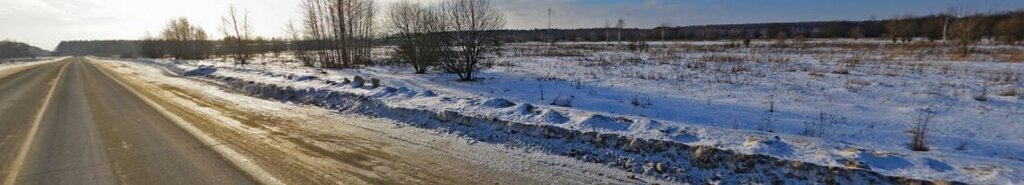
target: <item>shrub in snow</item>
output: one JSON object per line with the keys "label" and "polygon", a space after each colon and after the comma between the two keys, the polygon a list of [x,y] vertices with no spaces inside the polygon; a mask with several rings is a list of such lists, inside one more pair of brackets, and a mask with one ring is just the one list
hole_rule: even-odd
{"label": "shrub in snow", "polygon": [[799,133],[802,135],[812,137],[826,137],[828,134],[832,125],[843,124],[847,119],[846,117],[842,117],[831,114],[825,113],[819,113],[818,120],[805,122],[804,130]]}
{"label": "shrub in snow", "polygon": [[927,132],[927,128],[930,121],[935,115],[935,113],[930,107],[923,110],[921,110],[916,121],[910,131],[908,131],[912,136],[911,140],[911,144],[910,149],[916,151],[928,151],[929,149],[925,142],[925,136]]}
{"label": "shrub in snow", "polygon": [[380,80],[376,78],[372,78],[370,79],[371,83],[371,88],[377,88],[381,87]]}
{"label": "shrub in snow", "polygon": [[496,108],[505,108],[515,106],[516,104],[510,101],[504,99],[498,98],[492,98],[494,99],[489,99],[483,102],[481,106]]}
{"label": "shrub in snow", "polygon": [[633,95],[631,99],[630,104],[636,108],[647,108],[653,105],[653,104],[649,96],[647,96]]}
{"label": "shrub in snow", "polygon": [[350,84],[352,88],[360,88],[364,86],[365,82],[365,81],[362,77],[358,76],[355,76]]}

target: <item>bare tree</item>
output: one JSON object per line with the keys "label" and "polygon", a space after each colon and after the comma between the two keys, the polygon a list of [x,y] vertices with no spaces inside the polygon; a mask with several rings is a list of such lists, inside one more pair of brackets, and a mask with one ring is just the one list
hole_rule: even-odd
{"label": "bare tree", "polygon": [[947,9],[946,14],[944,17],[945,18],[943,24],[942,37],[942,41],[948,41],[949,27],[951,20],[956,18],[957,14],[956,10],[952,9],[954,8],[951,8]]}
{"label": "bare tree", "polygon": [[224,17],[222,17],[222,25],[221,30],[225,36],[222,44],[224,49],[233,56],[234,61],[239,65],[245,66],[252,57],[253,53],[249,45],[250,45],[253,39],[252,31],[253,32],[252,24],[249,19],[249,14],[247,10],[243,13],[240,14],[234,5],[229,6],[228,14]]}
{"label": "bare tree", "polygon": [[667,21],[661,24],[659,28],[660,35],[660,39],[661,41],[665,41],[666,32],[671,28],[671,22]]}
{"label": "bare tree", "polygon": [[625,27],[625,19],[620,17],[617,22],[616,26],[617,34],[617,41],[620,42],[622,41],[623,32]]}
{"label": "bare tree", "polygon": [[477,69],[479,63],[491,54],[496,52],[500,47],[500,41],[497,37],[497,33],[492,31],[503,28],[505,24],[505,19],[503,14],[497,10],[489,0],[448,0],[441,3],[439,7],[440,16],[442,21],[449,29],[450,37],[448,40],[450,49],[450,58],[441,61],[441,65],[446,71],[458,74],[461,81],[469,81],[474,80],[474,73]]}
{"label": "bare tree", "polygon": [[308,43],[304,42],[313,52],[315,62],[309,62],[328,68],[352,68],[358,65],[371,63],[370,52],[375,34],[374,17],[376,12],[374,1],[370,0],[303,0],[303,7],[306,39]]}
{"label": "bare tree", "polygon": [[395,58],[401,62],[411,64],[417,74],[423,74],[432,66],[439,62],[444,56],[447,48],[444,44],[446,27],[442,23],[438,12],[426,5],[409,0],[394,3],[387,12],[388,21],[386,25],[398,42],[395,53]]}
{"label": "bare tree", "polygon": [[303,32],[299,27],[295,25],[293,21],[289,21],[284,30],[287,35],[285,40],[289,43],[288,45],[289,49],[297,60],[301,62],[305,66],[314,66],[311,62],[312,60],[307,53],[307,46],[303,43],[305,43]]}
{"label": "bare tree", "polygon": [[974,44],[980,40],[983,36],[982,17],[967,17],[956,20],[952,25],[951,35],[955,42],[958,48],[958,53],[960,57],[966,57],[970,55],[973,50]]}
{"label": "bare tree", "polygon": [[203,59],[208,58],[211,47],[207,37],[209,37],[203,29],[190,23],[186,18],[182,17],[182,18],[171,20],[161,34],[161,38],[166,42],[170,54],[177,59]]}

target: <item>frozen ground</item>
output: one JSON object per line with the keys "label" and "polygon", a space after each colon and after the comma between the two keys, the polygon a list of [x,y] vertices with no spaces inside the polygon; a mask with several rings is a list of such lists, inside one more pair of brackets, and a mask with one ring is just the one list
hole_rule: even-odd
{"label": "frozen ground", "polygon": [[[553,47],[546,44],[512,44],[479,75],[481,80],[474,82],[455,82],[456,76],[435,72],[423,75],[412,74],[410,68],[397,65],[384,65],[355,70],[329,70],[319,74],[315,68],[298,66],[287,57],[265,57],[253,65],[242,67],[218,60],[176,62],[159,60],[152,62],[196,73],[236,78],[300,89],[314,88],[359,94],[382,100],[389,106],[437,111],[451,111],[494,118],[550,125],[576,130],[624,134],[642,138],[669,140],[694,145],[711,146],[752,154],[761,154],[824,165],[869,169],[882,174],[932,180],[948,180],[974,183],[1015,184],[1024,181],[1024,94],[1022,47],[985,45],[978,47],[978,54],[965,58],[949,55],[952,47],[925,43],[897,45],[876,41],[812,41],[782,47],[760,42],[750,49],[725,42],[653,43],[650,52],[627,51],[626,46],[610,43],[563,43]],[[910,151],[908,130],[917,123],[928,123],[926,139],[930,151]],[[369,89],[330,83],[343,81],[354,76],[379,79],[394,90]],[[523,103],[531,104],[537,109],[523,108]]]}

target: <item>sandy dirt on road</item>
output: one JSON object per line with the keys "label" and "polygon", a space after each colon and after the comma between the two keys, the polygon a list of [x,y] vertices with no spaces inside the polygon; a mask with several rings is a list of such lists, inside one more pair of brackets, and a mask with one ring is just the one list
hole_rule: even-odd
{"label": "sandy dirt on road", "polygon": [[[237,151],[284,183],[289,184],[549,184],[587,184],[626,183],[621,180],[603,175],[617,173],[607,168],[605,172],[600,168],[572,166],[555,167],[508,153],[497,147],[471,147],[462,140],[453,137],[433,136],[404,136],[391,130],[402,126],[378,119],[335,113],[321,109],[296,106],[288,106],[286,110],[274,111],[280,107],[270,106],[262,110],[185,88],[144,78],[128,66],[107,62],[95,62],[122,81],[161,106]],[[585,167],[589,170],[575,170]]]}

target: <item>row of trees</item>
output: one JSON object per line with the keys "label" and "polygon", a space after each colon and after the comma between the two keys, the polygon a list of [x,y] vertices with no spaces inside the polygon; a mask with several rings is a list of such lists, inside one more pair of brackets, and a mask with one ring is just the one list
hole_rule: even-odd
{"label": "row of trees", "polygon": [[[374,1],[370,0],[304,0],[302,5],[304,14],[302,31],[293,31],[301,34],[301,41],[296,43],[297,54],[308,65],[329,68],[350,68],[370,63],[375,31],[374,20],[376,12]],[[290,29],[296,29],[290,25]]]}
{"label": "row of trees", "polygon": [[425,4],[408,0],[394,4],[387,13],[388,22],[387,26],[398,43],[394,58],[401,62],[410,64],[419,73],[423,73],[429,68],[436,65],[445,72],[457,74],[461,80],[472,80],[480,62],[490,55],[498,50],[501,44],[497,34],[491,30],[501,29],[505,24],[505,19],[502,13],[498,12],[490,2],[485,0],[450,0],[435,4]]}
{"label": "row of trees", "polygon": [[289,49],[289,41],[282,39],[265,39],[254,35],[252,25],[247,12],[241,12],[231,5],[227,15],[223,17],[221,31],[225,36],[222,40],[216,41],[210,40],[205,30],[198,26],[191,23],[185,18],[180,18],[170,21],[158,37],[148,36],[138,43],[139,54],[146,57],[157,58],[170,56],[179,59],[205,59],[214,55],[227,56],[234,60],[239,65],[247,65],[254,55],[264,53],[281,53]]}
{"label": "row of trees", "polygon": [[[371,50],[379,40],[392,40],[397,44],[394,60],[412,65],[416,73],[425,73],[431,69],[457,74],[461,80],[474,80],[474,73],[482,61],[496,52],[500,45],[499,32],[493,31],[503,28],[505,24],[504,17],[489,0],[447,0],[437,3],[425,3],[409,0],[396,3],[387,10],[384,25],[376,25],[376,6],[373,0],[302,0],[304,14],[301,26],[290,23],[285,28],[288,35],[288,43],[275,41],[265,42],[252,34],[253,30],[247,12],[241,12],[232,6],[222,20],[223,24],[222,31],[225,36],[221,41],[210,41],[205,31],[184,18],[172,20],[158,37],[147,36],[140,44],[140,52],[147,57],[173,57],[177,59],[204,59],[214,55],[230,56],[238,65],[246,65],[253,55],[271,50],[278,51],[285,45],[305,66],[331,68],[353,68],[371,63]],[[381,33],[388,33],[389,37],[377,37]],[[387,28],[382,31],[374,29],[379,27]]]}
{"label": "row of trees", "polygon": [[213,42],[209,40],[206,32],[201,28],[191,23],[185,18],[179,18],[170,21],[158,37],[147,36],[140,44],[141,53],[147,57],[163,57],[168,55],[177,59],[205,59],[210,57],[212,50]]}
{"label": "row of trees", "polygon": [[[286,27],[288,35],[287,42],[261,41],[254,36],[247,12],[242,13],[231,7],[223,20],[222,32],[226,36],[218,42],[208,41],[206,32],[182,18],[171,21],[158,37],[148,37],[142,44],[142,53],[148,57],[172,56],[179,59],[200,59],[215,55],[229,56],[240,65],[246,65],[253,54],[288,49],[307,66],[330,68],[353,68],[371,63],[371,49],[382,41],[390,41],[396,45],[394,60],[411,65],[417,73],[424,73],[431,69],[458,74],[461,80],[472,80],[480,62],[496,51],[502,42],[580,40],[598,41],[671,40],[689,39],[700,40],[768,38],[783,40],[790,38],[847,38],[888,37],[895,42],[924,37],[934,40],[951,40],[960,46],[964,54],[970,53],[972,44],[984,38],[994,38],[1011,44],[1018,43],[1024,38],[1024,11],[999,14],[960,16],[952,13],[921,17],[904,16],[888,20],[722,25],[673,27],[668,23],[653,29],[627,29],[625,19],[620,18],[614,25],[608,22],[604,28],[568,30],[501,30],[505,23],[504,16],[487,0],[446,0],[436,3],[408,0],[395,3],[384,12],[384,22],[377,22],[377,8],[373,0],[302,0],[303,14],[300,25],[290,23]],[[387,37],[380,37],[380,33],[386,33]]]}
{"label": "row of trees", "polygon": [[920,16],[901,16],[886,20],[848,21],[828,21],[785,23],[769,23],[691,26],[674,27],[667,23],[653,29],[643,29],[620,27],[620,23],[623,19],[607,22],[602,28],[572,29],[502,30],[500,34],[503,40],[510,42],[519,42],[530,41],[545,42],[550,40],[559,41],[626,41],[631,38],[636,37],[646,40],[737,40],[749,38],[754,39],[799,38],[893,38],[897,40],[907,40],[911,38],[925,38],[931,40],[944,40],[943,35],[948,40],[953,40],[952,36],[953,24],[962,19],[972,19],[979,20],[978,26],[982,37],[1009,42],[1020,43],[1020,39],[1015,39],[1009,35],[1019,35],[1021,18],[1024,11],[964,16],[951,12],[936,15]]}
{"label": "row of trees", "polygon": [[35,56],[32,52],[33,47],[27,44],[13,41],[8,41],[0,41],[0,59],[16,58],[20,58],[35,57]]}
{"label": "row of trees", "polygon": [[1002,14],[986,15],[974,15],[959,17],[954,11],[946,14],[921,17],[904,16],[895,18],[885,22],[886,31],[885,35],[895,41],[909,41],[913,38],[917,37],[926,38],[930,40],[955,40],[959,42],[964,39],[979,40],[986,37],[1009,44],[1014,44],[1020,42],[1024,37],[1024,12],[1014,12]]}

